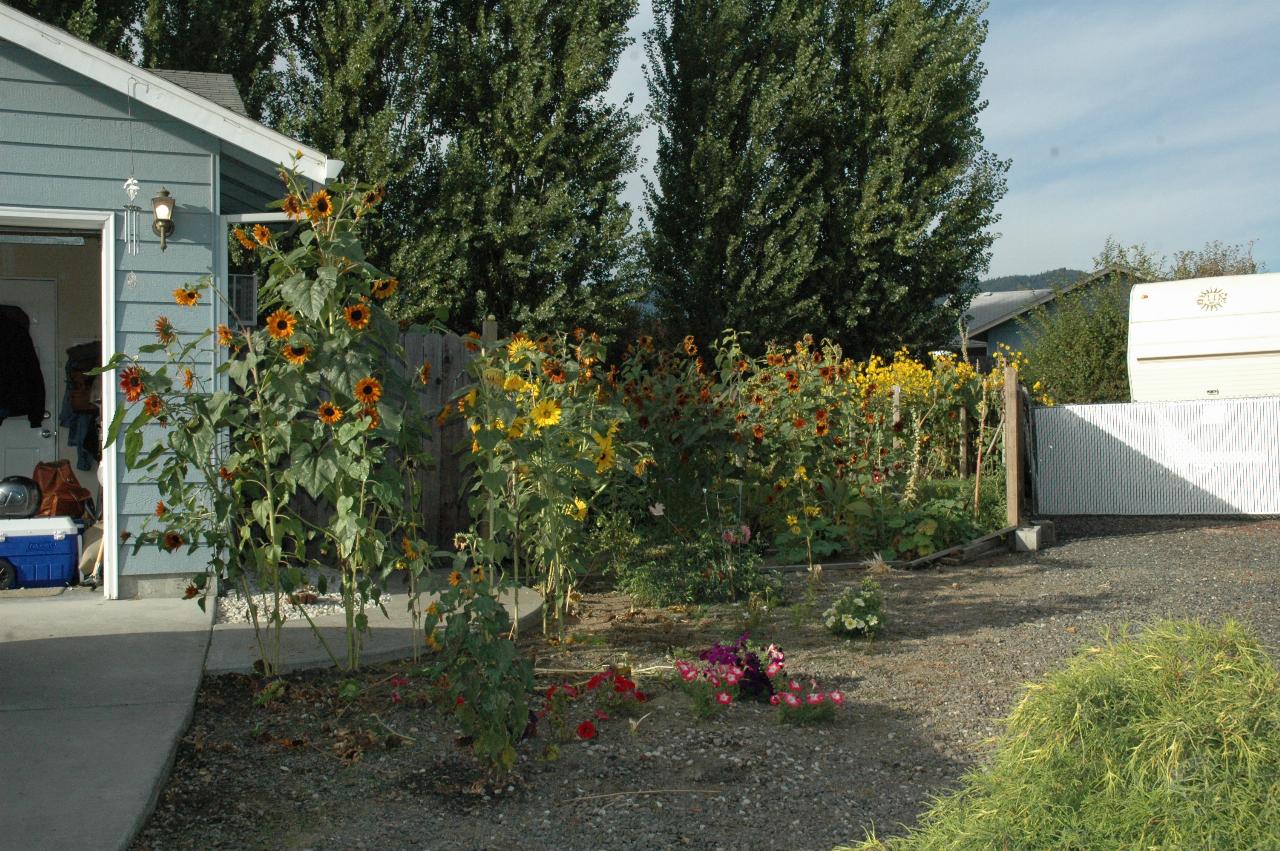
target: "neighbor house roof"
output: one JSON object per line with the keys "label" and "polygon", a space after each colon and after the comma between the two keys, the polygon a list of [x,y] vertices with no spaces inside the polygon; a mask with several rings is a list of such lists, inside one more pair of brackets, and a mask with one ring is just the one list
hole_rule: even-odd
{"label": "neighbor house roof", "polygon": [[1103,268],[1057,289],[1034,289],[997,292],[980,292],[975,295],[967,311],[967,333],[971,336],[985,332],[1054,299],[1060,294],[1092,283],[1113,274],[1124,275],[1138,281],[1145,280],[1128,266],[1114,265]]}
{"label": "neighbor house roof", "polygon": [[151,69],[153,73],[246,118],[250,117],[240,95],[234,79],[230,74],[207,72],[199,72],[170,69]]}
{"label": "neighbor house roof", "polygon": [[[243,113],[159,73],[140,68],[127,61],[83,41],[56,27],[47,24],[0,3],[0,37],[128,96],[133,99],[279,165],[295,167],[303,176],[317,183],[325,183],[337,177],[343,166],[342,162],[256,122]],[[301,155],[294,165],[294,153]]]}

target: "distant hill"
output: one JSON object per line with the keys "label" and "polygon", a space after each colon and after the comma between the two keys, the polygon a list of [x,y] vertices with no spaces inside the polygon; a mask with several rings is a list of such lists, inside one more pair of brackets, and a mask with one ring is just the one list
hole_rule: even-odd
{"label": "distant hill", "polygon": [[1073,282],[1089,273],[1080,270],[1070,269],[1064,267],[1032,275],[1012,275],[987,279],[980,282],[978,290],[988,292],[1007,292],[1028,289],[1042,289],[1059,287]]}

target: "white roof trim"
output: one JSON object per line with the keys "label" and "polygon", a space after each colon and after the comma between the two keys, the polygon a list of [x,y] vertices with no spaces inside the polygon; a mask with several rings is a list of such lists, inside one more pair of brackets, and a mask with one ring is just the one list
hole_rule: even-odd
{"label": "white roof trim", "polygon": [[0,3],[3,38],[149,106],[283,167],[292,166],[294,153],[302,153],[296,165],[300,174],[317,183],[326,183],[340,175],[343,163],[187,90],[178,85],[51,26]]}

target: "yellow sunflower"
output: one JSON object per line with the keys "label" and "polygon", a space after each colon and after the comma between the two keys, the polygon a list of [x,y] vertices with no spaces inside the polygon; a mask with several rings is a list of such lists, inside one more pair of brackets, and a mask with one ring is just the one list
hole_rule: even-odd
{"label": "yellow sunflower", "polygon": [[226,347],[232,343],[234,336],[230,327],[225,324],[219,324],[217,328],[217,341],[218,345]]}
{"label": "yellow sunflower", "polygon": [[389,297],[394,293],[398,286],[398,280],[393,277],[376,279],[371,286],[371,292],[373,297],[381,301]]}
{"label": "yellow sunflower", "polygon": [[356,304],[347,306],[344,310],[345,318],[348,325],[355,330],[364,330],[369,324],[371,314],[369,308],[364,304],[358,303]]}
{"label": "yellow sunflower", "polygon": [[272,234],[270,228],[263,224],[256,224],[253,228],[253,237],[258,245],[265,246],[271,242]]}
{"label": "yellow sunflower", "polygon": [[283,210],[292,220],[299,220],[303,214],[303,207],[301,199],[296,195],[291,193],[285,199],[283,203]]}
{"label": "yellow sunflower", "polygon": [[533,406],[530,416],[536,426],[542,428],[560,422],[562,410],[560,404],[552,399],[543,399]]}
{"label": "yellow sunflower", "polygon": [[317,410],[318,415],[321,421],[333,426],[342,419],[343,415],[342,409],[330,401],[326,401],[319,406]]}
{"label": "yellow sunflower", "polygon": [[247,250],[255,250],[256,245],[243,228],[237,227],[232,231],[238,242]]}
{"label": "yellow sunflower", "polygon": [[281,340],[285,340],[291,337],[296,326],[296,318],[285,309],[278,309],[267,318],[267,330],[271,337]]}
{"label": "yellow sunflower", "polygon": [[288,345],[283,348],[283,354],[286,360],[295,365],[303,365],[308,359],[311,352],[311,347],[306,345],[296,343]]}
{"label": "yellow sunflower", "polygon": [[517,333],[507,345],[508,355],[513,361],[529,355],[537,351],[537,347],[528,337],[523,334]]}
{"label": "yellow sunflower", "polygon": [[357,400],[363,405],[367,407],[371,406],[381,399],[382,393],[382,386],[379,380],[371,376],[368,376],[358,381],[355,386],[354,390],[354,394]]}
{"label": "yellow sunflower", "polygon": [[307,215],[314,222],[332,215],[334,211],[333,203],[331,198],[326,190],[321,189],[310,196],[307,202]]}
{"label": "yellow sunflower", "polygon": [[683,348],[686,354],[691,357],[697,354],[698,350],[692,335],[687,335],[683,341]]}
{"label": "yellow sunflower", "polygon": [[585,520],[587,513],[587,503],[579,498],[575,497],[572,504],[566,505],[563,512],[568,516],[580,522]]}
{"label": "yellow sunflower", "polygon": [[185,390],[191,390],[194,383],[194,374],[192,369],[183,367],[183,385]]}
{"label": "yellow sunflower", "polygon": [[200,301],[200,294],[198,290],[187,287],[179,287],[173,291],[173,296],[176,303],[181,306],[188,307],[193,307]]}
{"label": "yellow sunflower", "polygon": [[450,587],[456,587],[462,582],[462,575],[459,571],[455,570],[450,573],[448,580]]}

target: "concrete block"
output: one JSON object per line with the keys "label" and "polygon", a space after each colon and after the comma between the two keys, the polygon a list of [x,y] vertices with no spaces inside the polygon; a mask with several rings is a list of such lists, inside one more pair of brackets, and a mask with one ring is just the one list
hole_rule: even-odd
{"label": "concrete block", "polygon": [[1014,531],[1014,549],[1019,552],[1036,551],[1046,548],[1050,544],[1049,537],[1052,532],[1046,532],[1043,526],[1035,526],[1021,527]]}
{"label": "concrete block", "polygon": [[124,599],[182,598],[188,586],[192,582],[193,574],[180,574],[124,575],[119,578],[119,596]]}

